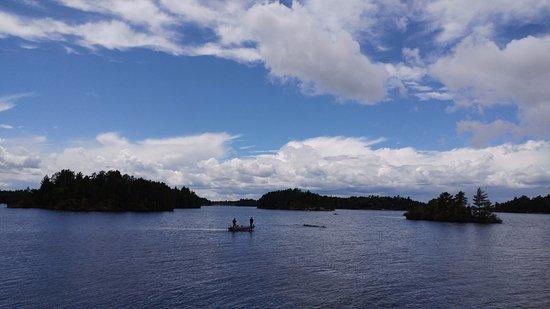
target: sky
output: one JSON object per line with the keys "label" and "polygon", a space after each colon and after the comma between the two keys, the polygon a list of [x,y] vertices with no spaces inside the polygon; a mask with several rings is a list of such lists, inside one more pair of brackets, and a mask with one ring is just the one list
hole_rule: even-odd
{"label": "sky", "polygon": [[140,177],[163,181],[172,186],[186,186],[211,199],[232,199],[258,196],[270,190],[298,187],[329,195],[401,195],[426,200],[443,191],[472,193],[479,185],[496,201],[523,195],[550,194],[550,0],[452,1],[448,0],[376,1],[371,0],[235,1],[206,0],[5,0],[0,3],[0,189],[36,188],[43,177],[65,168],[86,173],[114,169]]}

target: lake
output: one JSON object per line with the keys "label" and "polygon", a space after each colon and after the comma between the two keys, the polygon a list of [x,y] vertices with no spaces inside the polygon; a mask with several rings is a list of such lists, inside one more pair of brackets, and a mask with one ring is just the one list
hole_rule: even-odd
{"label": "lake", "polygon": [[[246,207],[208,207],[160,213],[77,213],[27,209],[9,209],[0,205],[0,307],[133,307],[356,307],[550,307],[550,215],[522,214],[499,214],[505,223],[493,225],[443,223],[405,220],[401,212],[381,211],[338,210],[336,216],[331,212],[303,212],[264,210]],[[253,215],[257,227],[253,233],[228,233],[226,229],[234,215],[243,225]],[[302,224],[321,224],[327,228],[302,227]]]}

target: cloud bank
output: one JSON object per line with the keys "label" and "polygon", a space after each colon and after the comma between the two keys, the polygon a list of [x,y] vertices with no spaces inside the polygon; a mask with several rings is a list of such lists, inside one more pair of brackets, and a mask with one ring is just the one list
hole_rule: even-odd
{"label": "cloud bank", "polygon": [[529,141],[519,145],[507,144],[483,148],[461,148],[444,151],[424,151],[408,147],[402,148],[375,148],[381,140],[346,137],[321,137],[289,142],[273,153],[236,157],[230,157],[233,137],[226,133],[209,133],[198,135],[136,141],[131,141],[115,133],[104,133],[89,141],[81,141],[76,145],[55,152],[46,146],[32,149],[21,142],[5,141],[0,148],[0,183],[6,187],[15,186],[19,183],[37,183],[45,175],[66,168],[88,173],[100,170],[117,169],[133,175],[164,181],[171,185],[183,185],[188,186],[213,199],[257,196],[269,190],[293,187],[305,188],[320,192],[339,195],[368,194],[402,194],[424,199],[443,191],[471,190],[478,185],[489,188],[491,193],[500,198],[508,198],[521,192],[548,193],[550,189],[550,141]]}

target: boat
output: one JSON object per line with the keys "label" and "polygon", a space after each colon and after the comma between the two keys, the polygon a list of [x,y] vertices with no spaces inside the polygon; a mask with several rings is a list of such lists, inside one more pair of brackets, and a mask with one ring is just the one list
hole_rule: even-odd
{"label": "boat", "polygon": [[228,227],[228,231],[231,232],[253,232],[255,226],[253,225],[249,226],[232,226]]}
{"label": "boat", "polygon": [[322,225],[305,224],[302,225],[305,227],[311,227],[322,228],[326,228],[326,226]]}

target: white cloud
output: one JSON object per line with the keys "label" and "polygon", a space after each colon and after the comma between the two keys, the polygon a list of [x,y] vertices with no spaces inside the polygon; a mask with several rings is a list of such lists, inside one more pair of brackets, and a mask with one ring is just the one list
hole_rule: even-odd
{"label": "white cloud", "polygon": [[[351,100],[366,104],[375,104],[385,98],[387,88],[397,86],[403,91],[421,85],[419,80],[427,75],[420,49],[406,48],[402,50],[407,63],[388,63],[384,65],[372,60],[361,51],[360,42],[379,45],[389,28],[397,27],[403,31],[412,19],[431,21],[441,32],[438,38],[443,42],[453,41],[480,29],[488,29],[495,23],[518,22],[522,20],[542,20],[549,15],[550,4],[544,0],[455,1],[446,0],[402,2],[398,1],[351,1],[318,0],[296,1],[289,7],[274,1],[257,1],[249,0],[231,1],[211,0],[207,1],[145,0],[129,1],[121,0],[56,0],[61,4],[81,11],[97,14],[90,22],[70,23],[50,18],[25,18],[0,11],[0,36],[15,36],[32,41],[49,40],[64,41],[90,48],[100,47],[121,50],[139,47],[180,55],[208,55],[231,59],[241,62],[263,62],[273,78],[285,81],[295,81],[304,93],[312,95],[328,94],[344,100]],[[190,24],[213,31],[217,35],[203,43],[188,43],[180,30]],[[450,100],[450,94],[432,91],[417,96],[424,100],[431,99]],[[483,45],[478,48],[488,47],[491,51],[493,46]]]}
{"label": "white cloud", "polygon": [[201,46],[190,47],[186,49],[186,54],[190,55],[203,56],[214,56],[222,58],[231,59],[240,62],[254,62],[259,61],[262,59],[258,52],[255,48],[239,47],[225,47],[221,45],[214,43],[208,43]]}
{"label": "white cloud", "polygon": [[20,99],[32,96],[35,94],[28,92],[30,93],[23,93],[8,95],[0,96],[0,112],[3,112],[11,109],[15,106],[15,102]]}
{"label": "white cloud", "polygon": [[425,92],[419,92],[415,93],[415,96],[419,98],[420,100],[425,101],[430,100],[434,100],[449,101],[453,100],[453,96],[449,93],[444,91],[429,91]]}
{"label": "white cloud", "polygon": [[95,46],[99,46],[109,49],[114,49],[123,50],[131,48],[142,47],[174,54],[179,54],[183,51],[177,44],[162,36],[143,32],[137,32],[125,23],[118,21],[103,21],[99,22],[88,23],[71,28],[69,34],[79,36],[78,41],[80,45],[91,48]]}
{"label": "white cloud", "polygon": [[[37,155],[33,155],[23,147],[17,147],[9,148],[3,145],[0,145],[0,186],[4,188],[12,188],[20,184],[36,183],[38,179],[42,176],[43,171],[40,167],[40,159]],[[0,140],[0,144],[4,141]]]}
{"label": "white cloud", "polygon": [[256,5],[249,10],[244,18],[242,29],[244,37],[256,42],[258,46],[258,50],[271,74],[277,78],[286,79],[298,79],[301,88],[304,92],[316,95],[321,94],[331,94],[344,99],[350,99],[366,104],[373,104],[385,97],[385,85],[388,74],[383,66],[372,62],[361,52],[359,43],[347,32],[342,29],[334,28],[328,28],[314,15],[307,8],[296,3],[290,8],[276,2],[264,5]]}
{"label": "white cloud", "polygon": [[109,132],[98,135],[96,140],[74,145],[59,152],[52,153],[44,159],[43,168],[50,173],[63,168],[72,168],[88,173],[99,170],[118,169],[134,175],[163,180],[173,184],[186,184],[184,173],[198,162],[212,158],[222,158],[227,152],[228,144],[233,137],[225,133],[208,133],[199,135],[169,138],[153,139],[147,139],[135,142],[130,141],[116,133]]}
{"label": "white cloud", "polygon": [[485,146],[493,141],[508,135],[516,136],[520,135],[520,129],[516,124],[502,120],[496,120],[490,123],[483,123],[478,121],[462,120],[457,123],[457,132],[460,134],[471,133],[470,143],[474,146],[477,147]]}
{"label": "white cloud", "polygon": [[0,128],[2,129],[6,129],[10,130],[8,129],[13,129],[13,126],[8,124],[0,124]]}
{"label": "white cloud", "polygon": [[[550,36],[536,37],[529,36],[519,40],[513,40],[501,49],[493,42],[482,37],[470,36],[459,44],[450,55],[440,59],[430,67],[431,73],[439,79],[452,93],[459,105],[486,108],[501,104],[515,105],[518,110],[520,133],[533,136],[548,136],[550,128],[550,73]],[[514,128],[509,125],[504,126],[500,123],[492,126],[498,126],[500,131],[506,128]]]}
{"label": "white cloud", "polygon": [[547,18],[550,8],[550,2],[546,0],[505,0],[489,1],[467,0],[456,1],[454,0],[437,0],[435,1],[422,1],[426,8],[427,16],[442,30],[437,39],[441,42],[447,42],[464,36],[470,34],[473,29],[480,26],[484,26],[492,24],[504,24],[512,22],[516,24],[526,24]]}
{"label": "white cloud", "polygon": [[[343,101],[350,100],[371,105],[385,100],[388,88],[398,87],[402,94],[408,93],[420,100],[456,101],[458,105],[477,108],[505,104],[516,105],[518,112],[518,123],[499,123],[463,122],[458,131],[474,133],[472,142],[486,143],[489,136],[498,139],[497,133],[535,137],[546,137],[550,131],[549,82],[549,36],[527,37],[512,41],[502,48],[491,40],[499,26],[544,23],[550,13],[550,2],[545,0],[507,0],[489,1],[419,0],[413,1],[315,0],[295,1],[288,7],[276,1],[170,0],[56,0],[59,4],[84,12],[79,22],[43,17],[24,17],[0,11],[0,37],[14,36],[30,41],[61,41],[65,45],[76,44],[90,49],[105,48],[113,50],[145,48],[177,55],[199,56],[204,55],[226,58],[245,63],[262,63],[275,80],[296,84],[307,95],[329,94]],[[429,23],[428,29],[411,30],[411,35],[420,35],[420,39],[430,39],[425,32],[441,31],[435,39],[444,44],[432,50],[399,46],[404,60],[395,59],[390,63],[382,63],[364,52],[365,46],[378,47],[390,51],[397,46],[386,46],[397,30],[404,33],[414,20],[422,25]],[[203,29],[214,34],[190,43],[186,35],[187,27]],[[13,107],[13,102],[0,100],[0,111]],[[440,48],[454,47],[451,54],[441,57]],[[438,90],[432,83],[433,76],[446,86]],[[491,133],[475,137],[486,126]],[[406,38],[406,43],[413,43],[412,36]],[[67,53],[75,50],[67,46]]]}
{"label": "white cloud", "polygon": [[91,48],[99,46],[109,49],[117,49],[122,50],[130,48],[142,47],[174,54],[181,54],[181,48],[169,39],[161,35],[148,32],[138,32],[123,22],[114,20],[105,20],[80,24],[70,24],[48,18],[24,18],[6,13],[0,11],[0,37],[5,36],[15,36],[26,40],[37,41],[45,41],[49,40],[60,41],[72,41],[73,36],[77,39],[73,42],[86,47]]}
{"label": "white cloud", "polygon": [[14,106],[14,104],[7,102],[0,102],[0,112],[6,111],[12,109]]}
{"label": "white cloud", "polygon": [[167,182],[171,185],[186,185],[213,199],[244,196],[257,196],[269,190],[291,187],[298,187],[336,194],[399,194],[425,198],[432,196],[444,190],[453,191],[481,186],[489,188],[506,198],[516,194],[528,192],[542,193],[550,189],[550,142],[540,141],[531,141],[518,145],[505,144],[498,146],[478,149],[462,148],[445,151],[423,151],[412,148],[377,148],[372,147],[385,139],[370,140],[362,138],[338,137],[321,137],[289,142],[274,152],[251,156],[230,158],[232,136],[225,133],[210,133],[198,135],[131,141],[115,133],[105,133],[97,136],[96,140],[86,141],[59,151],[53,150],[46,144],[38,148],[32,141],[6,141],[0,150],[0,183],[13,184],[24,180],[38,182],[44,174],[67,168],[88,173],[108,169],[118,169],[126,173]]}
{"label": "white cloud", "polygon": [[202,172],[201,186],[214,186],[220,192],[255,192],[259,193],[276,188],[296,187],[309,188],[317,191],[344,194],[363,194],[385,192],[407,194],[411,192],[423,192],[431,194],[445,190],[453,191],[479,186],[506,188],[512,190],[531,188],[547,189],[550,184],[550,142],[530,142],[520,145],[509,144],[481,149],[464,148],[447,151],[419,151],[412,148],[392,149],[388,148],[372,149],[367,141],[353,138],[333,137],[321,137],[307,140],[290,142],[273,154],[226,160],[211,159],[200,164]]}
{"label": "white cloud", "polygon": [[131,0],[133,1],[122,0],[59,0],[60,3],[66,6],[85,11],[103,13],[105,13],[119,17],[131,23],[142,25],[147,25],[156,30],[161,30],[162,26],[169,25],[175,23],[175,19],[160,10],[155,1],[145,0]]}
{"label": "white cloud", "polygon": [[[362,20],[362,13],[372,7],[368,2],[352,1],[344,5],[334,2],[309,1],[302,5],[296,1],[291,8],[275,2],[238,1],[234,2],[218,1],[178,1],[164,0],[160,2],[145,0],[130,3],[122,0],[58,0],[61,4],[83,11],[101,14],[104,18],[90,22],[77,24],[46,18],[26,18],[0,12],[0,36],[14,36],[33,41],[49,40],[64,41],[90,48],[100,47],[121,50],[139,47],[180,55],[211,55],[246,62],[262,61],[270,72],[271,76],[284,81],[296,81],[303,92],[312,95],[329,94],[343,100],[351,100],[366,104],[375,104],[385,98],[388,73],[383,65],[374,62],[361,52],[360,44],[352,35]],[[218,38],[196,46],[181,41],[177,29],[188,23],[194,23],[200,27],[212,29],[217,33]],[[329,7],[338,7],[341,11],[330,9]]]}

